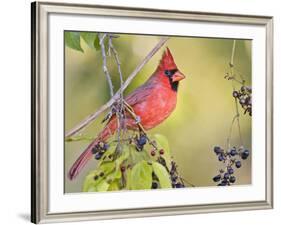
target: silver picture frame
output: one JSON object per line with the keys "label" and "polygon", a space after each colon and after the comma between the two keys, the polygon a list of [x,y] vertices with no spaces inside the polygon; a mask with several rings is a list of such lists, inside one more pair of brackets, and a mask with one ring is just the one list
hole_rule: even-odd
{"label": "silver picture frame", "polygon": [[[74,221],[139,217],[187,214],[248,210],[269,209],[273,208],[273,18],[269,16],[237,15],[202,12],[175,11],[141,8],[129,8],[112,6],[90,5],[38,2],[31,3],[31,23],[32,31],[31,35],[32,51],[32,91],[32,143],[31,156],[32,160],[31,169],[31,222],[36,223]],[[237,203],[210,204],[202,205],[166,206],[154,208],[122,209],[116,210],[55,213],[49,213],[48,207],[49,203],[48,192],[48,106],[48,32],[48,15],[51,13],[74,15],[93,15],[123,17],[133,17],[152,19],[152,18],[182,21],[192,21],[243,24],[257,25],[265,27],[266,31],[266,54],[265,58],[266,68],[266,138],[265,154],[266,156],[266,171],[265,194],[266,198],[262,201],[253,201]]]}

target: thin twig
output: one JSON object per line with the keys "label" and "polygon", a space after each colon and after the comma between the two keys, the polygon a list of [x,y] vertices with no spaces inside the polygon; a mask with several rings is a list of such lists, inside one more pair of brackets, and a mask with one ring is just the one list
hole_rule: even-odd
{"label": "thin twig", "polygon": [[181,182],[181,183],[185,184],[186,183],[192,187],[197,187],[192,183],[190,182],[186,179],[180,176],[180,175],[176,170],[176,174],[179,178]]}
{"label": "thin twig", "polygon": [[[124,128],[123,125],[125,119],[127,119],[122,116],[125,116],[123,102],[123,91],[121,91],[120,94],[120,96],[118,104],[118,108],[116,112],[117,113],[118,125],[117,137],[118,141],[118,145],[120,145],[121,131],[122,129],[126,129],[126,125]],[[119,76],[120,82],[120,86],[122,87],[124,82],[123,80],[123,76],[121,68],[121,64],[119,58],[118,53],[113,44],[112,41],[113,36],[110,33],[109,36],[108,42],[109,48],[109,54],[112,50],[114,57],[115,61],[117,65]]]}
{"label": "thin twig", "polygon": [[243,146],[242,134],[241,131],[240,120],[240,116],[238,106],[238,101],[236,97],[235,100],[235,104],[237,119],[236,117],[237,123],[237,124],[239,135],[240,141],[240,145]]}
{"label": "thin twig", "polygon": [[119,75],[121,87],[123,85],[124,81],[123,82],[123,77],[121,67],[121,63],[119,58],[118,53],[114,46],[112,42],[112,38],[113,37],[109,36],[109,47],[112,51],[114,55],[115,60],[117,65]]}
{"label": "thin twig", "polygon": [[230,141],[231,139],[233,126],[236,120],[237,116],[238,115],[235,115],[232,120],[231,125],[229,131],[229,133],[227,139],[227,144],[228,148],[232,147],[230,145]]}
{"label": "thin twig", "polygon": [[120,96],[120,92],[123,92],[128,86],[134,78],[139,72],[143,67],[152,57],[167,41],[169,37],[164,37],[160,39],[160,40],[156,45],[147,55],[135,69],[129,76],[122,86],[108,102],[102,106],[95,112],[89,115],[73,128],[67,132],[65,136],[69,137],[77,133],[87,126],[88,125],[94,120],[103,112],[112,106]]}
{"label": "thin twig", "polygon": [[243,79],[242,81],[238,80],[235,76],[233,77],[228,74],[224,77],[228,80],[233,80],[242,85],[244,85],[245,81]]}
{"label": "thin twig", "polygon": [[[232,134],[232,129],[235,119],[237,122],[237,124],[240,141],[240,143],[243,147],[242,135],[241,132],[240,119],[240,115],[239,111],[237,98],[235,98],[235,113],[236,113],[234,117],[233,118],[230,128],[229,134],[227,138],[227,146],[230,147],[230,141]],[[234,81],[236,81],[236,79],[234,71],[234,58],[235,54],[236,40],[233,40],[232,53],[231,52],[230,69],[230,77],[232,77],[232,86],[233,92],[237,90],[236,89],[235,86]]]}
{"label": "thin twig", "polygon": [[107,65],[107,60],[106,53],[105,49],[104,40],[107,35],[108,34],[98,34],[99,39],[99,43],[101,47],[101,50],[103,62],[103,70],[106,76],[107,81],[109,86],[110,92],[111,97],[113,97],[114,93],[114,88],[112,82],[111,77],[108,70]]}

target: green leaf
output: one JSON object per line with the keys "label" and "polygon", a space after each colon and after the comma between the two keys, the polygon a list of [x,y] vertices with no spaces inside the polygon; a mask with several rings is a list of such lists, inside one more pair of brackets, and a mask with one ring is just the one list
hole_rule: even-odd
{"label": "green leaf", "polygon": [[94,177],[98,175],[98,171],[97,170],[93,170],[95,171],[90,172],[86,177],[83,184],[83,188],[82,191],[85,192],[93,191],[97,191],[97,187],[96,189],[97,184],[102,180],[100,179],[94,179]]}
{"label": "green leaf", "polygon": [[115,163],[113,162],[104,162],[98,169],[99,171],[104,172],[105,176],[106,175],[112,172],[115,168]]}
{"label": "green leaf", "polygon": [[95,44],[94,45],[97,34],[89,32],[81,32],[81,36],[82,38],[90,48],[95,49],[96,49]]}
{"label": "green leaf", "polygon": [[122,177],[122,173],[120,168],[116,168],[115,172],[108,176],[108,178],[113,180],[120,179]]}
{"label": "green leaf", "polygon": [[171,169],[171,156],[170,149],[168,141],[166,137],[160,134],[156,134],[154,135],[154,139],[157,143],[157,145],[158,149],[162,149],[164,150],[164,154],[162,155],[160,156],[165,159],[166,164],[169,170]]}
{"label": "green leaf", "polygon": [[110,185],[109,183],[108,183],[104,180],[99,180],[98,182],[89,184],[88,186],[84,186],[83,188],[83,192],[102,192],[107,191]]}
{"label": "green leaf", "polygon": [[132,189],[131,186],[131,181],[132,183],[131,178],[131,174],[132,170],[130,169],[129,168],[126,172],[126,188],[127,190],[131,190]]}
{"label": "green leaf", "polygon": [[94,43],[94,46],[97,51],[99,51],[101,48],[98,35],[96,35]]}
{"label": "green leaf", "polygon": [[114,181],[121,179],[122,175],[121,169],[118,167],[116,167],[114,171],[113,171],[109,174],[106,176],[106,179],[108,183],[112,183]]}
{"label": "green leaf", "polygon": [[109,183],[108,183],[104,180],[100,182],[97,186],[97,190],[98,192],[102,192],[107,191],[110,185]]}
{"label": "green leaf", "polygon": [[171,182],[170,177],[168,172],[164,166],[157,162],[152,162],[152,164],[153,170],[157,177],[158,177],[161,188],[171,188],[172,186],[171,187]]}
{"label": "green leaf", "polygon": [[[113,162],[105,162],[105,163],[101,165],[98,169],[91,172],[87,175],[84,181],[83,188],[83,192],[91,192],[102,191],[106,191],[109,186],[109,183],[104,178],[108,176],[109,174],[114,173],[115,165],[115,163]],[[100,176],[101,173],[103,173],[103,176]]]}
{"label": "green leaf", "polygon": [[130,176],[130,183],[131,189],[137,190],[150,189],[151,189],[152,181],[152,168],[146,161],[142,160],[133,167]]}
{"label": "green leaf", "polygon": [[145,149],[142,151],[136,151],[135,145],[132,145],[132,143],[129,147],[130,151],[130,155],[133,163],[136,163],[141,161],[142,160],[150,160],[150,157],[148,152],[151,152],[146,149]]}
{"label": "green leaf", "polygon": [[167,138],[163,135],[159,134],[155,134],[154,137],[155,141],[156,140],[158,148],[162,149],[160,148],[164,149],[166,153],[170,154],[170,149],[169,144]]}
{"label": "green leaf", "polygon": [[119,168],[122,163],[126,160],[128,159],[130,152],[129,147],[128,145],[124,145],[122,149],[122,152],[120,156],[115,160],[116,166],[116,168]]}
{"label": "green leaf", "polygon": [[120,189],[119,186],[119,181],[115,181],[111,183],[108,188],[108,191],[116,191]]}
{"label": "green leaf", "polygon": [[65,32],[65,42],[67,46],[73,49],[83,52],[83,49],[81,48],[80,39],[80,33],[78,32]]}

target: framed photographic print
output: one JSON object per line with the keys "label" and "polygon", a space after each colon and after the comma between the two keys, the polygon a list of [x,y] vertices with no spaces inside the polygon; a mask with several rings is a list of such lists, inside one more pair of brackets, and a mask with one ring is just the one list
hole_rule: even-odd
{"label": "framed photographic print", "polygon": [[264,16],[218,14],[204,12],[192,12],[56,3],[34,2],[32,6],[32,202],[31,220],[35,223],[58,221],[69,221],[168,215],[260,209],[273,208],[272,162],[273,152],[272,140],[273,136],[273,93],[272,68],[273,62],[272,17]]}

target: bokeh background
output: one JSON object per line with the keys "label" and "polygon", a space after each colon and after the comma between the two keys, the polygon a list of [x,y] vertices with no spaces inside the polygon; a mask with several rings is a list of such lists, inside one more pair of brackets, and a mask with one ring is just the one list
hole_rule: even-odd
{"label": "bokeh background", "polygon": [[[235,106],[232,94],[232,82],[223,78],[229,70],[229,64],[231,55],[233,40],[229,39],[223,39],[184,37],[171,37],[165,45],[169,47],[179,68],[187,77],[180,85],[178,93],[178,101],[176,109],[168,119],[156,128],[150,130],[148,134],[160,133],[166,136],[169,140],[173,157],[179,167],[179,171],[182,177],[197,187],[217,185],[211,180],[224,165],[217,160],[212,148],[216,145],[225,147],[228,134],[232,119],[235,114]],[[102,61],[101,52],[89,48],[81,38],[81,43],[84,53],[65,47],[65,130],[67,131],[110,99],[108,86],[102,70]],[[155,45],[161,37],[146,35],[130,35],[120,34],[119,38],[113,40],[121,61],[122,70],[125,79],[133,71],[138,64]],[[78,142],[65,142],[65,193],[81,192],[83,181],[87,173],[95,168],[97,162],[93,159],[74,181],[69,181],[66,175],[72,164],[90,142],[88,141],[80,141]],[[247,85],[251,85],[251,40],[237,40],[234,62],[236,71],[244,76]],[[144,67],[126,90],[125,95],[146,81],[156,68],[163,52],[164,46]],[[242,113],[240,120],[244,147],[250,149],[251,154],[255,154],[251,148],[251,117]],[[242,161],[242,167],[235,171],[237,180],[235,184],[251,184],[251,156],[246,161]],[[83,135],[95,137],[102,128],[102,115],[87,128],[83,131]],[[116,65],[110,58],[108,67],[116,90],[120,87]],[[232,146],[240,146],[237,126],[234,125],[231,143]]]}

